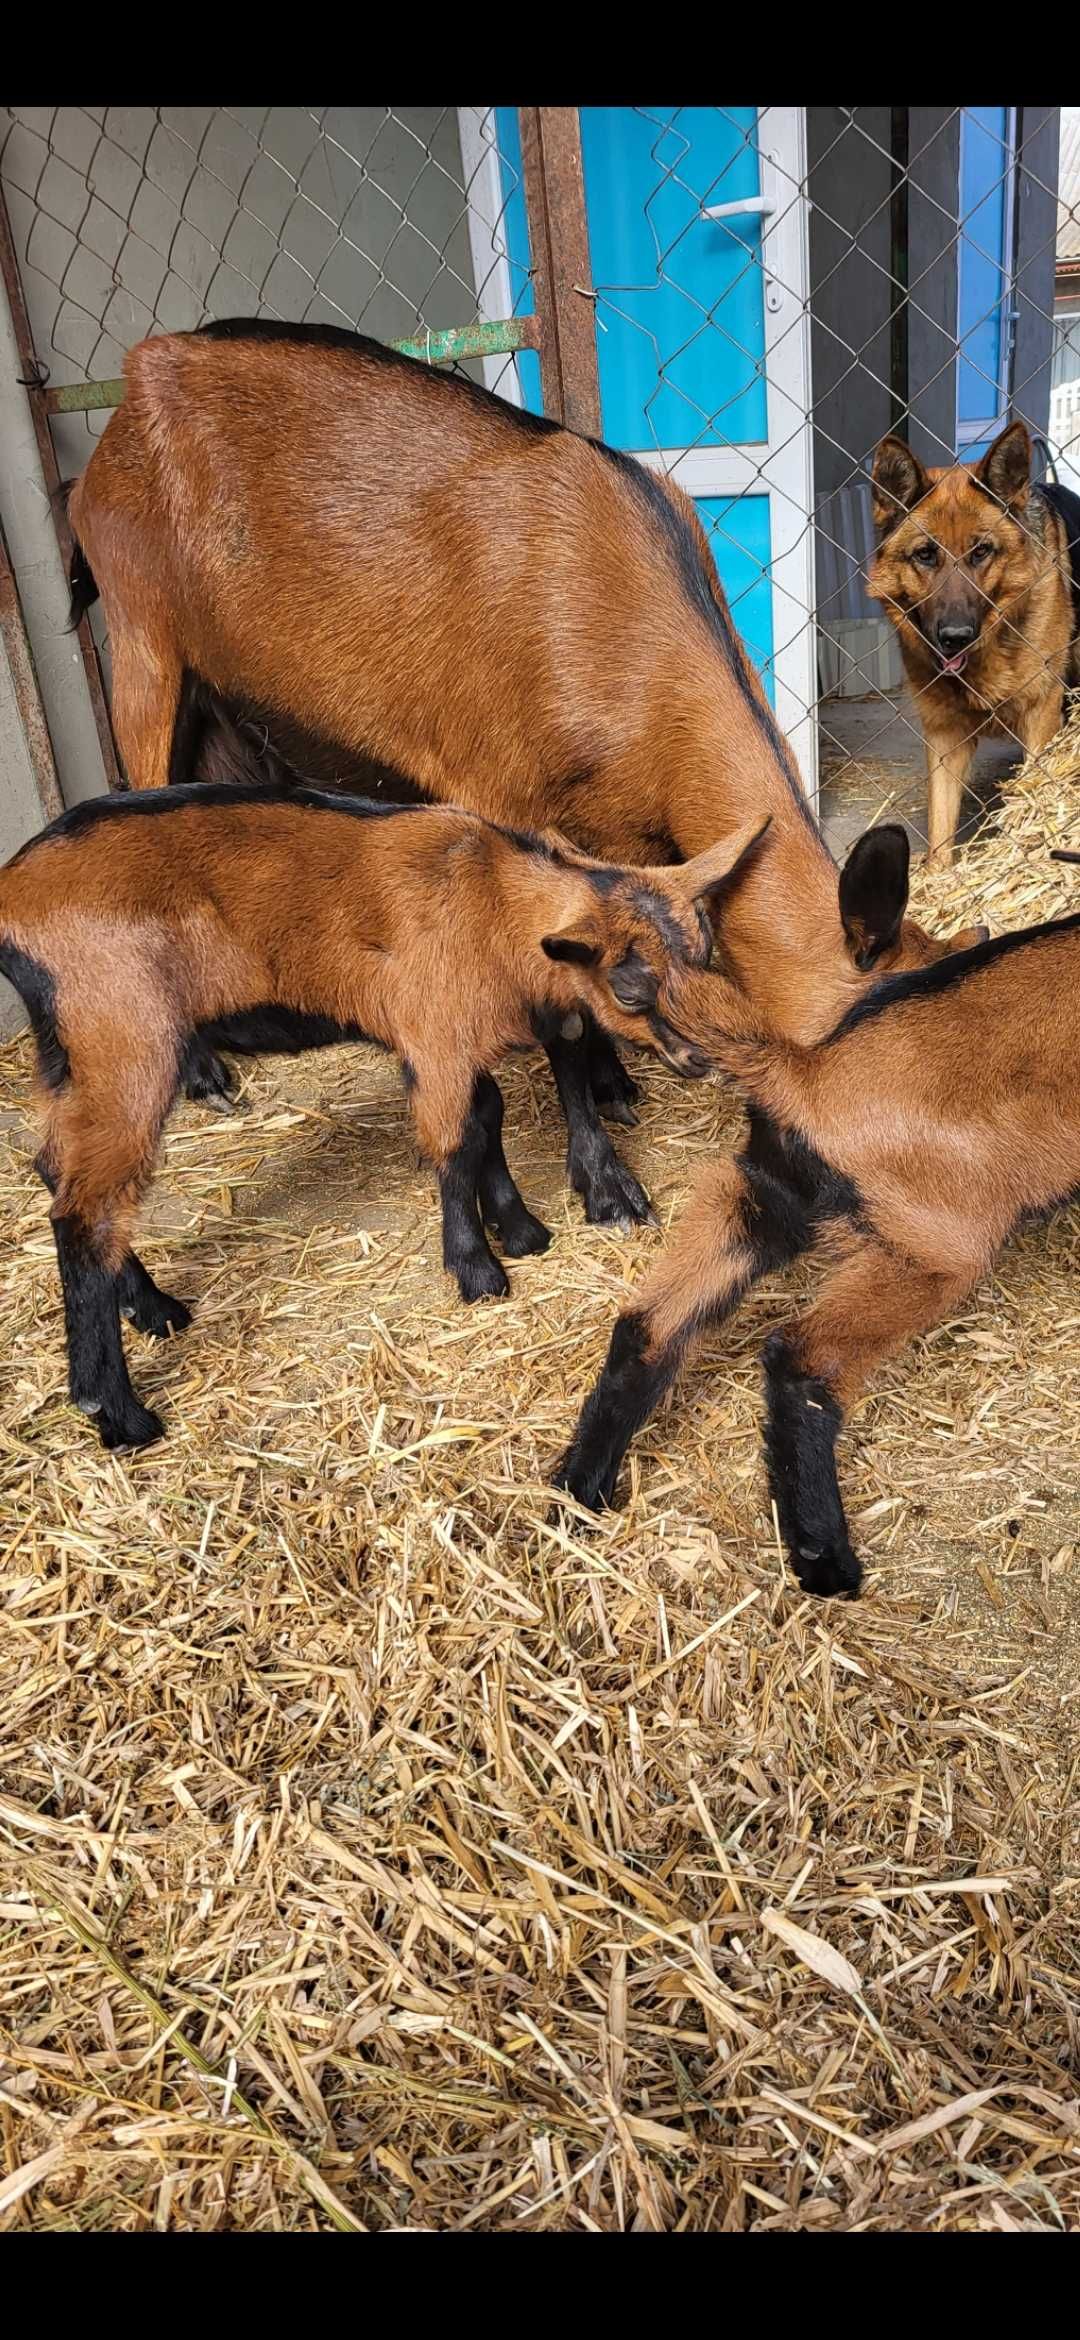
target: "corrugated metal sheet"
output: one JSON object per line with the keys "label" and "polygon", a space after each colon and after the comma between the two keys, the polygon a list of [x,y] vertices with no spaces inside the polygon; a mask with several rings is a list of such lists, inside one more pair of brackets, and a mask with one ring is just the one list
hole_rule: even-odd
{"label": "corrugated metal sheet", "polygon": [[899,650],[892,627],[868,593],[865,576],[875,548],[869,479],[861,478],[816,502],[819,595],[818,616],[819,679],[824,694],[857,697],[897,688],[902,677]]}

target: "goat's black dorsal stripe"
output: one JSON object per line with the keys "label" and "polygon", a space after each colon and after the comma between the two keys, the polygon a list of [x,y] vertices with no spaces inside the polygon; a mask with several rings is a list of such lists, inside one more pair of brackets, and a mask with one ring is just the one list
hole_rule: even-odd
{"label": "goat's black dorsal stripe", "polygon": [[748,682],[741,657],[739,641],[725,599],[718,600],[691,527],[646,465],[599,440],[593,440],[594,448],[614,466],[649,509],[651,517],[662,532],[675,559],[680,579],[693,607],[704,618],[721,649],[728,669],[757,727],[762,731],[787,783],[798,810],[826,857],[829,851],[809,804],[792,753],[763,692],[756,692]]}
{"label": "goat's black dorsal stripe", "polygon": [[14,867],[21,859],[52,839],[76,836],[106,821],[147,817],[164,818],[191,805],[236,807],[241,805],[294,806],[342,813],[360,818],[382,819],[412,814],[424,807],[380,802],[327,791],[243,783],[195,783],[91,797],[71,807],[43,831],[26,842],[6,866]]}
{"label": "goat's black dorsal stripe", "polygon": [[210,339],[314,346],[339,350],[359,359],[397,369],[408,368],[415,375],[417,367],[432,385],[475,404],[480,402],[510,427],[535,435],[548,435],[562,427],[550,419],[513,404],[465,376],[450,373],[374,339],[342,327],[321,323],[294,324],[265,317],[240,319],[208,320],[195,330],[199,336]]}
{"label": "goat's black dorsal stripe", "polygon": [[841,1039],[860,1024],[908,1001],[932,998],[1019,949],[1080,929],[1080,911],[1062,919],[1007,933],[949,955],[928,967],[886,977],[855,1003],[828,1036],[825,1045]]}
{"label": "goat's black dorsal stripe", "polygon": [[[459,812],[479,830],[504,838],[514,849],[562,868],[571,866],[554,846],[538,835],[490,821],[461,807],[445,804],[388,802],[300,786],[214,781],[93,797],[71,807],[46,829],[25,843],[6,866],[11,867],[51,839],[77,836],[103,822],[148,817],[165,818],[190,806],[236,808],[242,806],[290,807],[374,821],[408,819],[422,813]],[[580,873],[586,880],[592,875],[586,863]]]}

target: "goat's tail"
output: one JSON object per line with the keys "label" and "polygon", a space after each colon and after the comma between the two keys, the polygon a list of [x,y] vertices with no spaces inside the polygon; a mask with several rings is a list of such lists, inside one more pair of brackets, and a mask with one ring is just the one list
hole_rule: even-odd
{"label": "goat's tail", "polygon": [[[99,597],[99,588],[83,549],[72,529],[73,550],[68,579],[70,596],[69,605],[69,631],[74,632]],[[54,500],[67,512],[71,492],[75,482],[68,479],[55,491]]]}

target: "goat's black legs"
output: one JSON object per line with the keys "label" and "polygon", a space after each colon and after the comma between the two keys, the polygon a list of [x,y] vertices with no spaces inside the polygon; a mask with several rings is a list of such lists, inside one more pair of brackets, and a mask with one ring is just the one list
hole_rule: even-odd
{"label": "goat's black legs", "polygon": [[779,1530],[802,1588],[819,1596],[856,1592],[861,1579],[861,1567],[851,1546],[836,1472],[835,1446],[843,1415],[830,1384],[800,1369],[797,1355],[783,1334],[775,1334],[765,1344],[764,1357],[767,1409],[765,1441],[770,1493],[776,1505]]}
{"label": "goat's black legs", "polygon": [[546,1251],[551,1241],[550,1231],[528,1210],[510,1172],[502,1144],[503,1102],[500,1090],[489,1074],[478,1076],[472,1101],[485,1133],[485,1151],[478,1175],[479,1204],[483,1218],[507,1256],[514,1258]]}
{"label": "goat's black legs", "polygon": [[599,1117],[596,1097],[590,1081],[590,1045],[587,1032],[580,1039],[568,1040],[558,1035],[546,1039],[546,1049],[566,1119],[568,1135],[567,1170],[572,1187],[583,1197],[587,1219],[593,1224],[615,1224],[623,1228],[653,1219],[650,1203],[639,1183],[620,1161]]}
{"label": "goat's black legs", "polygon": [[836,1474],[834,1447],[844,1412],[877,1364],[915,1334],[937,1323],[970,1289],[971,1273],[950,1274],[929,1270],[869,1237],[855,1243],[825,1282],[812,1309],[769,1339],[765,1352],[767,1411],[766,1447],[771,1491],[795,1573],[806,1590],[818,1594],[855,1593],[862,1571],[851,1546]]}
{"label": "goat's black legs", "polygon": [[759,1209],[741,1165],[728,1161],[710,1166],[692,1200],[673,1245],[644,1283],[637,1306],[618,1317],[603,1370],[583,1409],[571,1446],[559,1465],[555,1482],[594,1510],[611,1503],[621,1461],[630,1442],[672,1382],[696,1334],[734,1311],[753,1281],[774,1261],[775,1247],[763,1241],[754,1224]]}
{"label": "goat's black legs", "polygon": [[590,1017],[586,1024],[585,1038],[588,1054],[588,1078],[597,1107],[609,1120],[628,1126],[637,1126],[638,1116],[633,1109],[640,1097],[640,1087],[627,1072],[612,1039]]}
{"label": "goat's black legs", "polygon": [[[140,1259],[133,1251],[129,1251],[116,1277],[118,1310],[121,1316],[129,1321],[143,1334],[160,1338],[187,1328],[191,1322],[191,1312],[183,1302],[158,1287]],[[44,1149],[36,1157],[34,1167],[50,1194],[56,1195],[58,1181]]]}
{"label": "goat's black legs", "polygon": [[191,1322],[191,1312],[183,1302],[158,1287],[136,1254],[129,1252],[117,1276],[119,1313],[141,1333],[154,1338],[163,1338],[187,1328]]}
{"label": "goat's black legs", "polygon": [[677,1373],[684,1347],[674,1341],[654,1350],[650,1348],[648,1319],[641,1310],[629,1310],[617,1317],[604,1367],[581,1412],[573,1440],[555,1472],[554,1484],[572,1494],[578,1501],[596,1511],[612,1505],[618,1473],[630,1441],[647,1420]]}
{"label": "goat's black legs", "polygon": [[487,1132],[474,1104],[470,1109],[460,1140],[438,1172],[442,1211],[444,1268],[457,1279],[462,1298],[469,1302],[485,1297],[502,1298],[510,1291],[507,1276],[487,1244],[478,1209],[478,1186],[487,1151]]}
{"label": "goat's black legs", "polygon": [[[551,1238],[547,1229],[528,1212],[506,1164],[501,1139],[503,1108],[500,1092],[489,1075],[481,1075],[475,1080],[468,1111],[457,1143],[438,1171],[443,1219],[443,1254],[446,1270],[456,1276],[463,1299],[470,1301],[483,1297],[504,1297],[509,1290],[507,1275],[486,1242],[480,1210],[510,1256],[545,1250]],[[412,1095],[413,1108],[423,1143],[426,1112],[424,1077],[416,1070]]]}
{"label": "goat's black legs", "polygon": [[164,1434],[159,1417],[141,1405],[131,1386],[123,1356],[119,1312],[119,1278],[97,1260],[87,1229],[72,1216],[52,1220],[64,1302],[69,1362],[69,1383],[72,1400],[82,1411],[96,1418],[103,1444],[108,1448],[146,1445]]}

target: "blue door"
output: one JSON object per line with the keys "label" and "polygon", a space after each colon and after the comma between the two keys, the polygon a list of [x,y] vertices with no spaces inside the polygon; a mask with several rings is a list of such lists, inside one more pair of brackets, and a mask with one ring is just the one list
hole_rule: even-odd
{"label": "blue door", "polygon": [[963,107],[960,122],[960,230],[957,252],[957,454],[965,461],[977,461],[1004,425],[1008,414],[1012,326],[1010,280],[1012,266],[1015,124],[1015,109],[1000,107]]}
{"label": "blue door", "polygon": [[[697,502],[736,622],[800,759],[809,787],[815,784],[813,589],[811,531],[809,335],[806,313],[807,245],[802,108],[582,107],[580,119],[603,431],[606,440],[675,475]],[[498,108],[498,142],[503,161],[510,290],[520,312],[532,304],[516,110]],[[521,395],[539,411],[539,367],[534,357],[519,361]]]}

